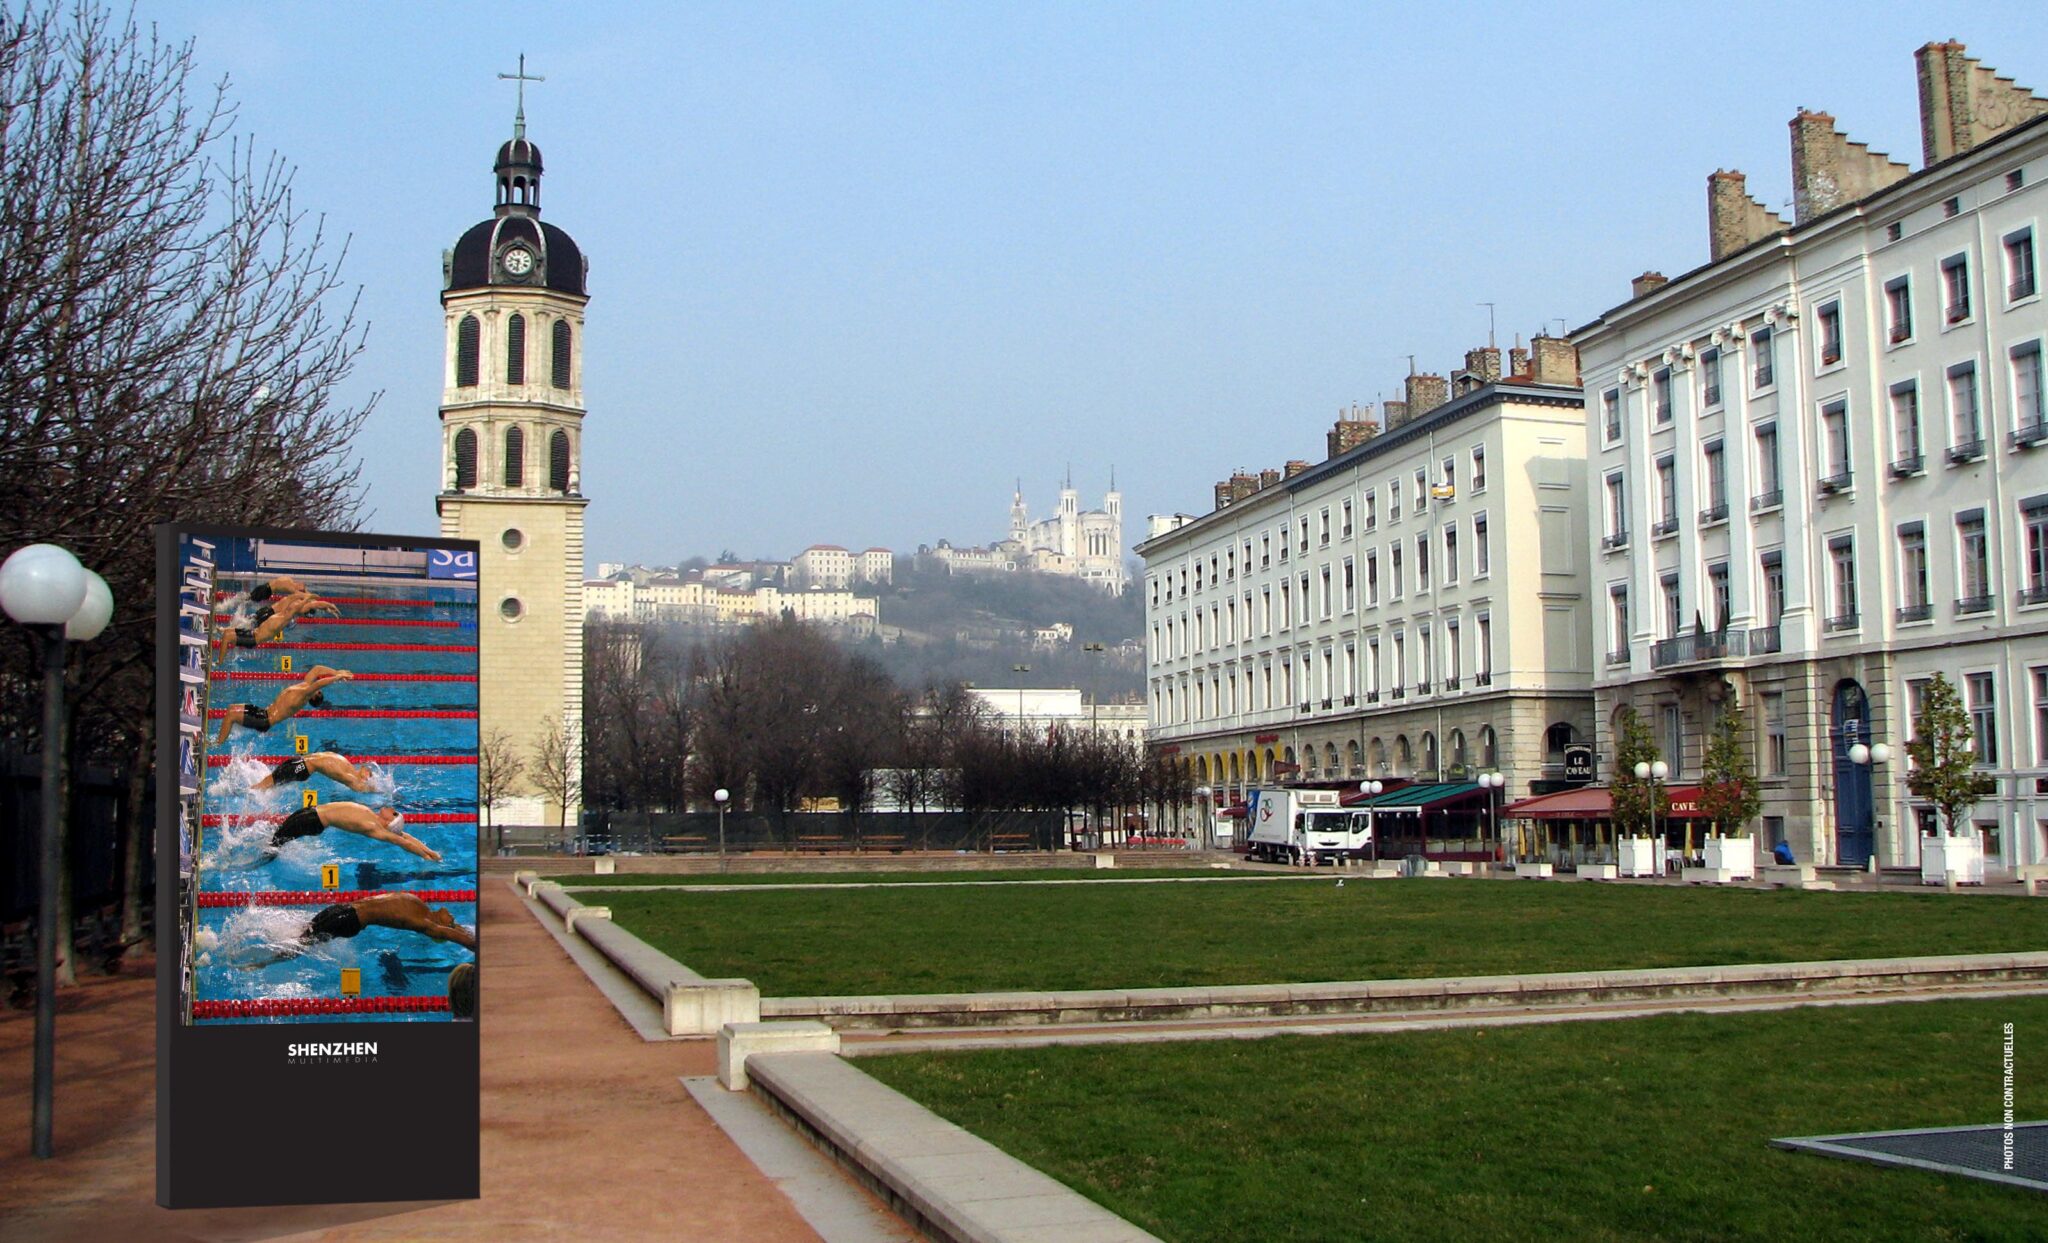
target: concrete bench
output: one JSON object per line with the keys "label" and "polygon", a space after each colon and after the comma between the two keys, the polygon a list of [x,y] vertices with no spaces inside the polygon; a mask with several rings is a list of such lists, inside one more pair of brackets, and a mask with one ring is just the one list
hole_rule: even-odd
{"label": "concrete bench", "polygon": [[2048,880],[2048,864],[2021,864],[2014,869],[2015,879],[2024,885],[2026,894],[2031,897],[2037,895],[2039,881]]}

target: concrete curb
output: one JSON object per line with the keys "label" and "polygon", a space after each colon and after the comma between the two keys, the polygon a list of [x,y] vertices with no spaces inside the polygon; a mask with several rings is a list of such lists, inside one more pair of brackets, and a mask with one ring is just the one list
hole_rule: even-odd
{"label": "concrete curb", "polygon": [[761,1019],[823,1021],[840,1030],[1049,1025],[1104,1022],[1471,1009],[1682,998],[1696,996],[1728,998],[1845,994],[2048,980],[2048,953],[1972,955],[1346,982],[1051,992],[768,998],[761,1002]]}
{"label": "concrete curb", "polygon": [[974,1243],[1158,1243],[1155,1237],[875,1080],[829,1052],[754,1053],[745,1063],[752,1090],[886,1201],[915,1228],[937,1239]]}
{"label": "concrete curb", "polygon": [[709,980],[666,955],[612,921],[609,907],[585,905],[558,883],[536,880],[524,880],[530,895],[562,920],[569,935],[590,945],[663,1006],[663,1029],[671,1036],[715,1037],[726,1023],[758,1021],[761,1017],[760,993],[750,980],[738,979]]}

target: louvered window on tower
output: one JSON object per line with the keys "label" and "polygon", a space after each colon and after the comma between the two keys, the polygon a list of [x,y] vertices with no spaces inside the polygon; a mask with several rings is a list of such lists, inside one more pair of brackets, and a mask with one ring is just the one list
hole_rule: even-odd
{"label": "louvered window on tower", "polygon": [[475,487],[477,479],[478,438],[475,430],[465,427],[457,432],[454,445],[456,471],[455,486],[456,490],[465,490]]}
{"label": "louvered window on tower", "polygon": [[456,371],[456,384],[461,387],[473,387],[478,385],[480,345],[480,321],[473,315],[466,315],[460,322],[458,328]]}
{"label": "louvered window on tower", "polygon": [[550,444],[550,488],[557,492],[566,493],[569,489],[570,455],[569,439],[565,431],[557,429],[552,434]]}
{"label": "louvered window on tower", "polygon": [[504,473],[504,485],[509,488],[515,488],[523,486],[523,430],[517,427],[508,428],[505,436]]}
{"label": "louvered window on tower", "polygon": [[510,317],[507,327],[506,382],[513,385],[523,384],[525,380],[524,354],[525,350],[526,322],[522,315],[515,314]]}
{"label": "louvered window on tower", "polygon": [[567,320],[555,320],[552,329],[552,379],[554,387],[564,389],[571,388],[571,338],[572,330]]}

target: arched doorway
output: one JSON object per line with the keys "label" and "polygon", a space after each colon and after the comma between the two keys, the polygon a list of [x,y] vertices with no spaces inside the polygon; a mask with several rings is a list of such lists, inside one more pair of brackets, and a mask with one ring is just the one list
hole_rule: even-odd
{"label": "arched doorway", "polygon": [[1849,749],[1858,743],[1868,743],[1871,734],[1868,698],[1863,688],[1853,680],[1838,682],[1833,695],[1831,739],[1836,823],[1835,863],[1842,866],[1862,868],[1868,864],[1875,848],[1873,788],[1870,765],[1858,765],[1849,760]]}

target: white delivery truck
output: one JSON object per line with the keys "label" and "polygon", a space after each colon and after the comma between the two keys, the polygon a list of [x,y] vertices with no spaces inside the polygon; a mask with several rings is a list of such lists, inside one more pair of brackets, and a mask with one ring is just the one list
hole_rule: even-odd
{"label": "white delivery truck", "polygon": [[1338,791],[1331,790],[1265,788],[1251,790],[1247,796],[1248,856],[1252,859],[1310,865],[1366,855],[1372,844],[1372,817],[1370,811],[1342,808]]}

